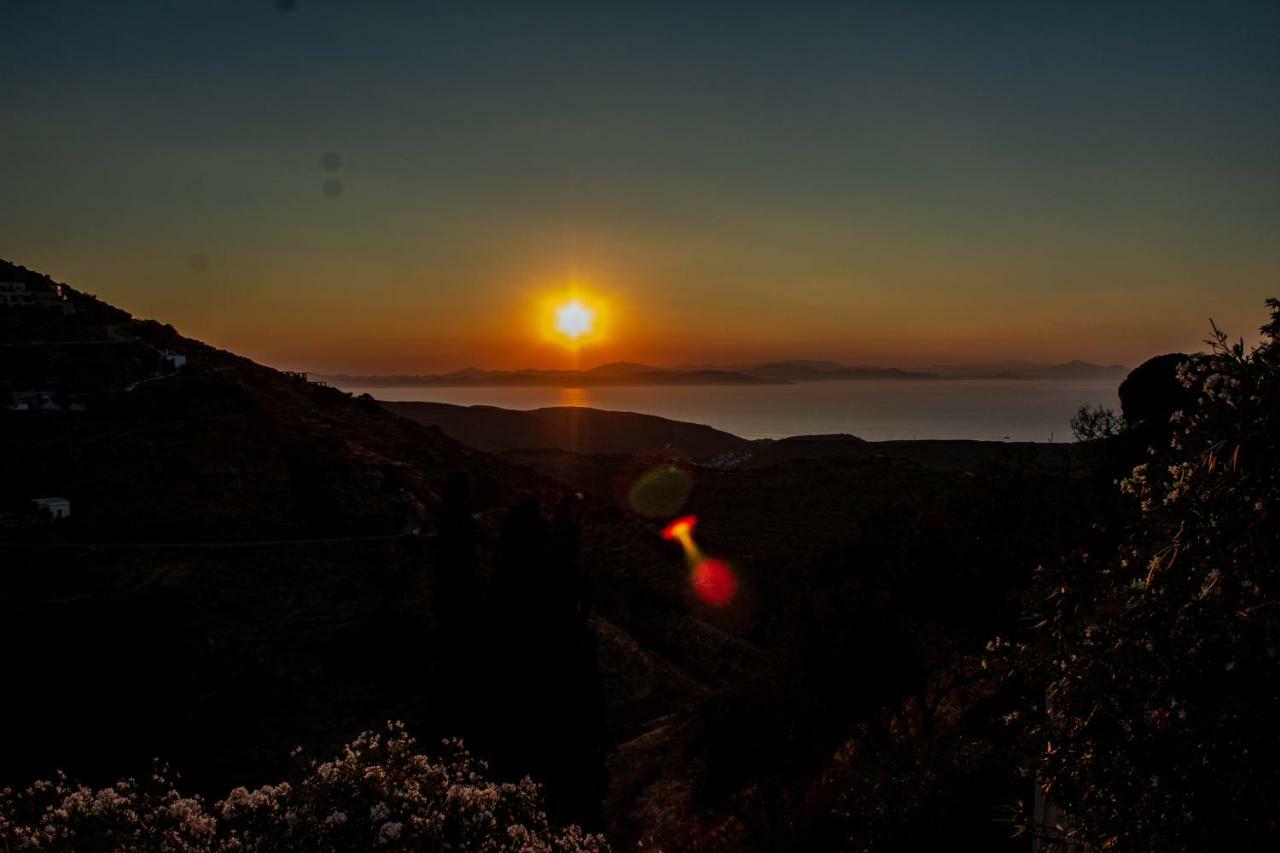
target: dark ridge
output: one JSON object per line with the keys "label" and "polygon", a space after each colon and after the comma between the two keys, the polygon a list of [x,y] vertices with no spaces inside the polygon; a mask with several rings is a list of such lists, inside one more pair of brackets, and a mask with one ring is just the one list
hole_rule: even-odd
{"label": "dark ridge", "polygon": [[428,402],[382,402],[387,409],[421,423],[439,427],[442,432],[478,449],[495,452],[520,449],[551,448],[589,454],[633,453],[654,450],[671,452],[698,459],[746,449],[752,442],[708,426],[680,422],[650,415],[572,407],[556,407],[519,411],[487,406],[465,406]]}

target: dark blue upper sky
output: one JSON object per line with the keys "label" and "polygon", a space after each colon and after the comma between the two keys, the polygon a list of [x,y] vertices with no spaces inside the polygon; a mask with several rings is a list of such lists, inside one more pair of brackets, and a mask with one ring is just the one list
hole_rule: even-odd
{"label": "dark blue upper sky", "polygon": [[671,362],[742,355],[816,354],[900,362],[996,356],[1133,360],[1157,349],[1195,344],[1211,314],[1245,332],[1261,318],[1261,298],[1276,291],[1280,256],[1280,3],[468,3],[310,0],[185,0],[179,3],[0,0],[0,254],[97,291],[123,306],[283,365],[362,369],[537,360],[517,334],[530,297],[573,271],[627,310],[616,353]]}

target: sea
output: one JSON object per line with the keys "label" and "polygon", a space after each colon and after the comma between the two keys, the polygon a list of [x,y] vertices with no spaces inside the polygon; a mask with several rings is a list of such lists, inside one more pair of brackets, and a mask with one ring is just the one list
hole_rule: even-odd
{"label": "sea", "polygon": [[341,387],[353,393],[371,393],[375,398],[391,401],[426,401],[525,410],[556,406],[580,406],[648,414],[706,425],[749,439],[825,434],[851,434],[868,440],[959,439],[1060,442],[1073,440],[1069,421],[1081,405],[1100,405],[1119,410],[1116,380],[947,379],[943,380],[862,380],[795,383],[790,385],[603,387],[577,388],[533,387]]}

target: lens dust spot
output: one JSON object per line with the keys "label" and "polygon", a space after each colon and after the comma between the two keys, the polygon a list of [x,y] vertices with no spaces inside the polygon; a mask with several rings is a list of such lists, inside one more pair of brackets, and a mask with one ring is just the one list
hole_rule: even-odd
{"label": "lens dust spot", "polygon": [[647,470],[638,477],[628,491],[628,502],[632,510],[642,516],[650,518],[668,517],[677,514],[688,500],[693,487],[692,479],[681,466],[671,463],[664,463]]}
{"label": "lens dust spot", "polygon": [[344,194],[345,190],[344,183],[339,179],[335,178],[331,178],[323,182],[322,189],[324,197],[332,199],[340,198]]}

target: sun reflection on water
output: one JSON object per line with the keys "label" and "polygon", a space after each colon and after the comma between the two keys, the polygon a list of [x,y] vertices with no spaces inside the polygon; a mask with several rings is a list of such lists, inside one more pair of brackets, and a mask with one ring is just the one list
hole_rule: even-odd
{"label": "sun reflection on water", "polygon": [[590,407],[591,401],[587,389],[583,388],[560,388],[556,405],[567,407]]}

